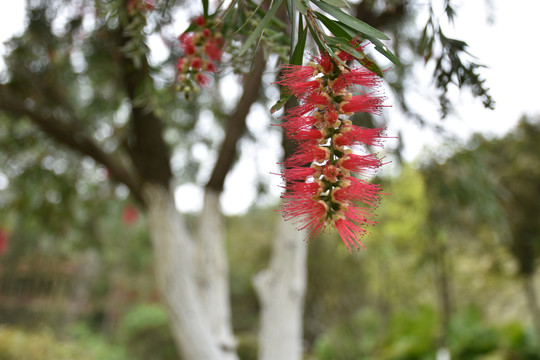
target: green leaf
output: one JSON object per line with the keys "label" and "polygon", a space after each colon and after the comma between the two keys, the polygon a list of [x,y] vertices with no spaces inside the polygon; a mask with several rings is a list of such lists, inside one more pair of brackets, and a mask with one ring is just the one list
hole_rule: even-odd
{"label": "green leaf", "polygon": [[296,4],[296,6],[298,10],[302,15],[306,15],[307,13],[307,7],[303,0],[295,0]]}
{"label": "green leaf", "polygon": [[397,65],[400,65],[400,62],[398,58],[390,51],[388,49],[380,40],[371,38],[367,38],[375,45],[375,49],[380,53],[386,57],[392,62]]}
{"label": "green leaf", "polygon": [[236,3],[240,0],[233,0],[231,4],[229,5],[224,14],[221,15],[221,19],[223,19],[222,21],[230,17],[229,15],[232,14],[236,13],[232,11],[236,5]]}
{"label": "green leaf", "polygon": [[324,15],[318,12],[314,12],[316,17],[319,19],[328,30],[337,37],[347,38],[350,42],[354,36],[355,35],[352,35],[346,30],[340,26],[340,23],[330,19]]}
{"label": "green leaf", "polygon": [[[363,66],[369,70],[373,72],[382,78],[383,77],[383,73],[377,64],[367,57],[363,51],[352,46],[346,38],[334,37],[329,36],[325,35],[325,41],[335,48],[339,50],[345,51],[350,54]],[[337,56],[333,56],[339,62],[343,62]]]}
{"label": "green leaf", "polygon": [[272,114],[273,114],[279,110],[284,106],[291,96],[291,93],[288,91],[282,91],[281,96],[280,94],[280,99],[271,107],[270,112]]}
{"label": "green leaf", "polygon": [[343,50],[348,52],[355,57],[361,58],[364,56],[363,55],[350,45],[349,41],[345,38],[335,37],[327,35],[323,35],[327,43],[336,48],[339,50]]}
{"label": "green leaf", "polygon": [[383,76],[383,74],[379,66],[373,61],[366,56],[363,59],[359,60],[358,59],[359,63],[367,69],[373,72],[382,78]]}
{"label": "green leaf", "polygon": [[320,53],[326,53],[330,56],[331,56],[333,60],[342,65],[346,67],[347,65],[336,55],[334,50],[330,47],[327,44],[326,35],[322,34],[325,39],[318,38],[319,34],[311,25],[308,21],[307,25],[309,29],[311,34],[319,48]]}
{"label": "green leaf", "polygon": [[337,48],[337,49],[345,51],[350,54],[363,66],[369,70],[373,72],[382,78],[383,74],[381,70],[378,65],[366,56],[362,50],[358,50],[351,46],[347,40],[343,38],[335,37],[325,36],[325,40],[329,43]]}
{"label": "green leaf", "polygon": [[329,48],[323,40],[319,36],[319,34],[308,21],[307,26],[311,34],[313,39],[317,45],[319,49],[320,52],[324,52],[332,55],[333,53],[332,49]]}
{"label": "green leaf", "polygon": [[251,34],[246,41],[242,47],[239,52],[239,56],[243,55],[255,41],[255,40],[259,39],[267,25],[273,17],[277,10],[281,4],[282,0],[276,0],[266,14],[259,24]]}
{"label": "green leaf", "polygon": [[383,33],[358,19],[329,4],[316,0],[310,0],[321,9],[334,17],[339,21],[349,26],[357,31],[365,37],[380,39],[385,40],[389,40],[389,38]]}
{"label": "green leaf", "polygon": [[287,0],[287,9],[289,17],[291,28],[291,32],[290,36],[291,42],[291,49],[295,46],[296,30],[296,4],[295,0]]}
{"label": "green leaf", "polygon": [[307,35],[307,27],[303,29],[303,24],[302,17],[300,17],[298,32],[298,40],[295,48],[291,55],[289,63],[296,65],[301,65],[302,63],[305,46]]}
{"label": "green leaf", "polygon": [[350,8],[350,6],[346,0],[321,0],[328,4],[337,7],[346,7]]}
{"label": "green leaf", "polygon": [[[370,41],[375,45],[375,49],[380,53],[387,58],[392,62],[397,65],[400,65],[399,59],[391,52],[388,49],[378,38],[374,38],[367,36],[364,35],[364,38]],[[355,32],[356,31],[345,24],[344,24],[338,21],[337,24],[338,24],[352,36],[356,36]]]}

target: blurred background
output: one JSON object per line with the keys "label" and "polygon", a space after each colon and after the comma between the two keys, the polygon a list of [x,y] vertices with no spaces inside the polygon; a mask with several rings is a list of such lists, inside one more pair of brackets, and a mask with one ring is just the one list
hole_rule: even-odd
{"label": "blurred background", "polygon": [[[389,45],[404,64],[399,68],[373,56],[384,69],[389,68],[385,85],[391,108],[386,108],[382,118],[366,120],[377,126],[386,126],[389,138],[382,154],[392,162],[375,178],[387,194],[377,211],[379,223],[365,240],[366,250],[350,255],[335,233],[327,233],[308,242],[308,279],[304,316],[304,359],[449,359],[439,350],[446,347],[455,359],[540,359],[540,287],[537,269],[540,252],[540,106],[531,81],[540,77],[532,59],[540,53],[534,16],[540,8],[526,1],[441,1],[427,2],[387,0],[352,2],[351,12],[360,9],[394,40]],[[107,154],[117,154],[129,140],[129,110],[111,65],[117,50],[107,35],[118,27],[120,1],[50,1],[11,2],[2,9],[2,44],[0,119],[0,359],[178,359],[178,354],[168,326],[168,316],[156,288],[147,219],[137,197],[101,163],[59,142],[29,119],[34,112],[67,120],[72,112],[80,114],[86,133]],[[251,277],[268,266],[278,213],[280,189],[277,164],[282,157],[281,134],[268,110],[280,95],[274,85],[280,55],[279,38],[267,33],[264,43],[279,50],[268,54],[261,92],[246,118],[246,131],[238,143],[235,163],[226,178],[221,204],[224,213],[226,248],[229,259],[232,314],[240,359],[257,359],[258,304]],[[164,138],[171,151],[171,167],[175,178],[177,206],[186,216],[188,228],[197,228],[204,190],[219,153],[228,117],[242,93],[242,71],[254,58],[229,58],[231,65],[217,74],[210,89],[191,102],[173,90],[175,61],[181,54],[174,40],[201,11],[201,4],[170,2],[148,15],[140,33],[141,54],[148,57],[152,82],[140,98],[165,120]],[[457,61],[444,62],[450,52],[459,55]],[[454,37],[469,44],[452,43]]]}

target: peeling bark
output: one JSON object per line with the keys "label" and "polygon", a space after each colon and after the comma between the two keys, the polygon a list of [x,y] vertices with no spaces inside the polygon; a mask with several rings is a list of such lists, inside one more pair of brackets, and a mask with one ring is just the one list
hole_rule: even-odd
{"label": "peeling bark", "polygon": [[154,253],[154,266],[158,287],[167,305],[172,333],[184,360],[220,360],[224,359],[210,328],[207,313],[200,300],[195,279],[194,254],[194,244],[182,217],[178,212],[175,206],[171,191],[161,186],[146,185],[144,189],[144,198],[148,208],[148,221]]}
{"label": "peeling bark", "polygon": [[274,360],[278,359],[295,360],[302,359],[303,316],[304,302],[307,275],[306,270],[307,246],[304,241],[305,233],[295,229],[293,224],[279,219],[277,226],[277,231],[273,244],[272,256],[269,267],[255,276],[253,281],[261,306],[261,316],[259,334],[259,360]]}
{"label": "peeling bark", "polygon": [[219,192],[207,188],[205,193],[204,204],[199,223],[199,239],[196,250],[197,268],[197,283],[203,306],[206,310],[212,332],[223,355],[223,359],[232,360],[237,360],[236,349],[236,343],[233,333],[232,327],[229,282],[229,273],[225,243],[225,231],[219,201]]}

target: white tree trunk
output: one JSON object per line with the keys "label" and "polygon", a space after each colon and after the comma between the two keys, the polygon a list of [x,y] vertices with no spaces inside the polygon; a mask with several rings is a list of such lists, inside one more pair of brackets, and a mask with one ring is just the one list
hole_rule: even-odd
{"label": "white tree trunk", "polygon": [[153,248],[155,269],[158,287],[168,307],[169,320],[174,338],[185,360],[223,360],[224,358],[211,331],[207,315],[199,296],[195,279],[194,244],[182,217],[177,211],[171,191],[162,187],[147,185],[144,190],[144,198],[148,206],[148,218]]}
{"label": "white tree trunk", "polygon": [[276,236],[274,240],[271,260],[268,268],[256,275],[253,282],[261,305],[261,315],[259,334],[259,360],[302,360],[303,319],[304,299],[306,285],[306,265],[307,245],[304,239],[306,233],[296,230],[292,224],[279,219]]}
{"label": "white tree trunk", "polygon": [[226,360],[238,360],[236,353],[236,343],[233,333],[232,327],[229,282],[229,273],[225,243],[225,230],[219,200],[219,192],[207,188],[205,193],[203,209],[199,221],[199,240],[197,244],[197,282],[201,296],[201,300],[209,319],[211,330]]}

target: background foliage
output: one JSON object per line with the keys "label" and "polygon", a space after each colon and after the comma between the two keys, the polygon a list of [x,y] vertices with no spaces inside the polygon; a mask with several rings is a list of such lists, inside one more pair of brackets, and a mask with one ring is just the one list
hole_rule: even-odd
{"label": "background foliage", "polygon": [[[479,135],[460,148],[448,143],[444,158],[435,153],[411,164],[400,164],[395,176],[379,179],[390,194],[379,210],[379,224],[372,229],[367,251],[350,256],[334,234],[327,234],[309,242],[309,276],[305,321],[305,359],[432,359],[439,347],[448,346],[457,359],[540,359],[539,328],[535,328],[538,301],[533,298],[539,250],[539,120],[525,118],[514,132],[501,139],[486,139]],[[6,249],[0,256],[0,359],[172,359],[177,357],[154,284],[146,220],[127,186],[119,184],[107,168],[56,143],[35,128],[26,117],[2,114],[0,118],[0,173],[10,184],[0,191],[0,224]],[[3,75],[27,107],[69,122],[72,110],[77,113],[77,128],[124,164],[129,162],[131,139],[124,96],[119,79],[122,67],[114,61],[121,29],[117,11],[123,1],[95,2],[96,23],[90,27],[73,7],[62,24],[54,23],[65,2],[32,1],[27,32],[9,43],[8,74]],[[175,46],[164,63],[149,67],[152,81],[137,88],[135,98],[164,118],[165,138],[173,154],[172,169],[178,182],[203,181],[208,161],[215,157],[231,107],[217,90],[227,73],[216,76],[214,88],[200,94],[196,102],[188,102],[174,90],[174,62],[180,54]],[[423,122],[411,108],[404,91],[414,61],[436,61],[435,74],[441,93],[441,116],[452,110],[445,96],[449,85],[468,86],[489,107],[492,101],[478,72],[481,66],[467,60],[466,43],[447,38],[433,18],[420,33],[400,31],[416,19],[408,1],[363,1],[355,8],[368,23],[389,33],[403,66],[393,67],[389,82],[403,110]],[[253,207],[246,215],[227,217],[227,244],[230,257],[233,315],[241,359],[255,359],[258,305],[251,283],[252,275],[265,267],[274,230],[275,207]],[[283,33],[283,21],[268,18],[260,8],[249,22],[247,12],[238,11],[230,26],[247,23],[238,41],[231,44],[233,72],[244,72],[253,56],[255,42],[275,46],[272,60],[283,59],[291,42]],[[350,28],[343,24],[335,28],[319,11],[311,20],[298,21],[292,33],[293,55],[304,54],[303,36],[309,31],[319,42],[330,41],[307,26],[315,17],[339,38],[333,46],[348,44]],[[123,29],[135,33],[131,54],[135,58],[144,56],[146,36],[173,22],[172,12],[158,9],[149,15],[147,27]],[[261,92],[259,102],[269,109],[268,92]],[[212,132],[200,127],[203,118],[210,119]],[[450,1],[445,1],[447,17],[455,16]],[[342,24],[349,21],[341,12],[331,9]],[[290,11],[304,2],[286,1]],[[259,25],[266,20],[270,26],[263,33]],[[369,28],[359,32],[369,38]],[[194,228],[196,213],[190,219]]]}

